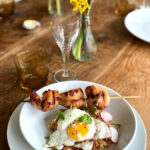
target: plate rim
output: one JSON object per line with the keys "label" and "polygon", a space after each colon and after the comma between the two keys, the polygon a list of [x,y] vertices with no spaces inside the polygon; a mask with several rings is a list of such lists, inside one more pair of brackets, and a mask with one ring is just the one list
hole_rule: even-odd
{"label": "plate rim", "polygon": [[[77,82],[84,84],[84,83],[87,84],[92,85],[97,84],[102,87],[102,88],[107,89],[116,95],[120,96],[121,95],[112,89],[101,84],[93,82],[88,81],[76,80],[70,80],[72,81],[67,81],[59,82],[47,85],[38,90],[37,89],[37,93],[42,92],[40,91],[44,91],[45,88],[48,89],[52,86],[54,86],[58,84],[64,84],[64,83],[68,84],[74,82],[74,83]],[[127,149],[131,144],[133,140],[135,137],[137,130],[137,120],[132,108],[132,107],[126,99],[122,99],[128,106],[130,108],[132,115],[134,119],[134,123],[135,127],[133,135],[130,141],[129,142],[123,149]],[[21,118],[20,120],[22,112],[22,111],[25,105],[26,105],[25,103],[21,109],[19,117],[19,124],[21,132],[24,138],[29,145],[34,149],[36,149],[36,147],[33,147],[33,146],[30,142],[26,137],[24,134],[24,133],[21,126]]]}
{"label": "plate rim", "polygon": [[[19,103],[21,104],[17,104],[19,105],[15,108],[10,117],[7,125],[7,129],[6,133],[8,146],[10,149],[11,150],[15,150],[14,146],[10,143],[12,143],[9,136],[11,133],[10,134],[11,130],[11,126],[13,126],[11,124],[13,123],[14,119],[17,119],[18,125],[19,126],[19,116],[22,108],[24,104],[23,103]],[[25,139],[23,135],[22,136],[22,137],[25,143],[26,142],[28,144]],[[19,130],[20,134],[22,134],[22,133],[19,127]],[[17,112],[19,112],[18,116],[17,117]],[[33,150],[32,146],[31,149],[32,150]],[[15,147],[17,147],[16,145]]]}
{"label": "plate rim", "polygon": [[138,118],[137,121],[139,119],[142,125],[144,131],[145,137],[144,150],[146,150],[147,138],[147,134],[145,125],[143,121],[143,120],[139,114],[132,105],[132,108],[134,112],[135,114],[136,112],[136,117]]}
{"label": "plate rim", "polygon": [[[13,121],[14,116],[15,118],[15,113],[16,109],[20,109],[21,112],[21,108],[18,107],[21,107],[22,104],[19,104],[13,112],[11,116],[10,117],[9,122],[8,120],[7,131],[7,137],[8,145],[10,149],[11,150],[16,150],[13,148],[12,147],[9,140],[11,138],[8,138],[9,133],[10,123],[14,122]],[[132,105],[132,110],[133,108],[135,115],[136,113],[136,118],[138,115],[141,125],[142,123],[143,130],[143,134],[145,135],[145,139],[144,148],[143,146],[144,150],[146,150],[147,138],[146,130],[143,120],[139,114]],[[26,143],[26,141],[23,136],[23,139]],[[29,145],[31,149],[29,150],[32,150],[32,147]],[[19,117],[18,119],[18,125],[19,123]],[[20,132],[21,134],[21,131]]]}
{"label": "plate rim", "polygon": [[[9,119],[7,127],[7,137],[8,145],[10,149],[10,150],[14,150],[16,149],[12,148],[12,145],[10,143],[10,138],[8,137],[10,133],[9,134],[10,130],[9,129],[11,125],[12,124],[9,124],[13,122],[13,118],[17,117],[16,116],[15,113],[16,115],[16,110],[19,109],[20,109],[21,112],[21,105],[23,104],[19,104],[12,113]],[[143,120],[139,114],[132,105],[132,108],[135,114],[136,114],[136,118],[137,116],[141,119],[139,119],[142,125],[143,129],[143,134],[145,135],[145,139],[144,148],[143,146],[144,150],[146,150],[147,139],[147,135],[145,125],[143,121]],[[26,143],[26,141],[23,136],[23,139]],[[19,123],[19,118],[17,118],[18,120],[18,125]],[[29,150],[32,150],[32,147],[30,147],[31,149]],[[24,148],[23,150],[25,150]],[[20,132],[21,134],[21,131]]]}

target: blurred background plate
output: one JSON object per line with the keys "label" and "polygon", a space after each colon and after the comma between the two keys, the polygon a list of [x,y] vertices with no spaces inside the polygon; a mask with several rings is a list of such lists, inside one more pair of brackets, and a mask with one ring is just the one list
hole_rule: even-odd
{"label": "blurred background plate", "polygon": [[124,22],[125,26],[129,32],[138,38],[149,43],[150,43],[150,7],[146,7],[148,8],[141,8],[133,11],[128,14],[125,18]]}

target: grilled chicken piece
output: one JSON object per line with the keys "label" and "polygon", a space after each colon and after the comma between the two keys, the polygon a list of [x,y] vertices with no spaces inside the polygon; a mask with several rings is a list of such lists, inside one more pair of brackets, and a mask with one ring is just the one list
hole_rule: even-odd
{"label": "grilled chicken piece", "polygon": [[30,93],[30,99],[31,103],[37,107],[37,109],[38,109],[44,112],[49,110],[53,109],[58,106],[60,99],[61,101],[60,94],[57,92],[59,91],[51,90],[46,91],[43,93],[43,97],[41,97],[33,90],[31,90]]}
{"label": "grilled chicken piece", "polygon": [[79,88],[77,89],[71,90],[64,93],[60,94],[61,95],[61,99],[60,104],[66,107],[70,108],[74,107],[72,108],[80,108],[84,105],[84,101],[85,101],[83,92],[81,88]]}
{"label": "grilled chicken piece", "polygon": [[48,127],[49,131],[53,131],[53,132],[57,130],[57,126],[58,118],[57,120],[56,118],[52,120],[48,125]]}
{"label": "grilled chicken piece", "polygon": [[110,102],[110,98],[108,93],[103,89],[99,86],[98,85],[94,85],[92,86],[88,86],[85,90],[85,91],[87,95],[87,104],[89,108],[95,108],[103,110],[105,108],[109,106]]}

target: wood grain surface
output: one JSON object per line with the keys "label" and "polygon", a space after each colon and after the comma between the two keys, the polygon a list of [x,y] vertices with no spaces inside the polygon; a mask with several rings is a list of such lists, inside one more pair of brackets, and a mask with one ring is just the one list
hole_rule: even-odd
{"label": "wood grain surface", "polygon": [[[128,99],[129,103],[135,108],[142,118],[147,129],[148,141],[150,141],[150,116],[149,118],[150,110],[150,58],[150,45],[134,37],[125,29],[122,18],[114,14],[114,0],[109,0],[105,1],[101,0],[95,0],[92,8],[91,17],[91,21],[92,31],[96,39],[98,46],[98,51],[96,57],[91,61],[83,63],[75,61],[71,56],[69,67],[70,68],[78,72],[79,80],[90,81],[100,83],[109,87],[120,93],[122,95],[139,95],[144,97],[140,99]],[[14,15],[6,19],[0,20],[0,75],[4,75],[12,73],[17,74],[14,62],[14,56],[19,52],[29,49],[37,49],[41,47],[48,51],[51,57],[49,77],[47,84],[54,83],[53,77],[53,73],[57,70],[63,67],[62,64],[62,59],[60,51],[54,40],[50,31],[50,25],[49,25],[51,18],[47,11],[47,0],[43,1],[31,0],[23,0],[20,2],[16,3]],[[8,121],[12,113],[20,101],[28,96],[28,93],[20,88],[19,82],[14,87],[7,91],[0,93],[0,134],[1,132],[0,141],[0,150],[8,150],[8,147],[6,134]],[[22,22],[27,19],[35,19],[41,21],[41,27],[38,28],[32,31],[28,31],[22,28]],[[150,143],[147,141],[147,150],[150,150]],[[69,6],[66,4],[64,9],[66,10]]]}

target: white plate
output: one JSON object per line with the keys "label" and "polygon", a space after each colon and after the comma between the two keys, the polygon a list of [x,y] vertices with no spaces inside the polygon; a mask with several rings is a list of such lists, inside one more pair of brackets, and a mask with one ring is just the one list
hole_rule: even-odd
{"label": "white plate", "polygon": [[[8,146],[9,144],[10,150],[33,150],[33,148],[29,145],[28,145],[23,136],[20,130],[19,123],[19,118],[20,112],[22,108],[23,104],[20,104],[15,110],[10,118],[8,125],[7,132]],[[146,149],[146,145],[147,137],[144,125],[142,120],[139,115],[135,110],[136,109],[132,108],[136,116],[137,120],[137,130],[136,135],[133,141],[129,147],[125,150],[144,150]]]}
{"label": "white plate", "polygon": [[8,144],[10,148],[10,150],[33,150],[28,144],[25,140],[20,130],[19,121],[20,112],[23,106],[23,103],[19,105],[15,110],[11,116],[9,121],[8,123],[7,132],[7,136]]}
{"label": "white plate", "polygon": [[[34,149],[43,150],[47,150],[49,149],[43,147],[46,141],[44,137],[49,135],[48,127],[47,126],[50,121],[55,117],[59,109],[63,108],[62,106],[58,106],[58,107],[50,111],[46,112],[42,112],[38,110],[30,103],[26,103],[23,107],[20,114],[20,127],[23,134],[26,140]],[[133,112],[131,107],[127,101],[122,99],[123,100],[111,100],[111,104],[110,105],[106,110],[108,110],[114,117],[113,122],[116,123],[120,123],[123,127],[119,129],[120,139],[119,137],[119,142],[116,144],[112,144],[109,148],[109,150],[111,150],[116,149],[114,150],[122,149],[129,145],[134,137],[137,128],[136,127],[136,120]],[[42,96],[42,94],[45,90],[52,89],[57,90],[61,93],[62,92],[81,87],[84,92],[87,86],[95,84],[96,83],[81,81],[70,81],[66,82],[61,82],[49,85],[37,91],[40,96]],[[108,88],[101,85],[99,85],[107,91],[111,96],[115,94],[112,90]]]}
{"label": "white plate", "polygon": [[[18,119],[20,111],[22,107],[22,105],[19,105],[12,115],[8,124],[7,135],[8,139],[8,143],[10,147],[11,150],[21,150],[19,149],[26,150],[32,150],[32,148],[27,144],[22,135],[19,128],[19,123]],[[138,128],[136,133],[136,136],[131,144],[129,146],[126,150],[132,150],[133,148],[133,146],[132,146],[134,143],[134,149],[139,150],[144,150],[146,145],[146,135],[145,128],[142,121],[141,120],[139,116],[135,111],[134,113],[136,114],[138,123],[137,122]],[[109,89],[115,97],[120,95]],[[64,87],[64,92],[65,90],[66,87]],[[137,135],[141,135],[139,136],[137,136]],[[142,139],[142,143],[141,141]]]}
{"label": "white plate", "polygon": [[126,27],[128,31],[138,38],[149,43],[150,43],[150,7],[148,8],[143,8],[135,10],[129,13],[125,18],[124,22]]}

